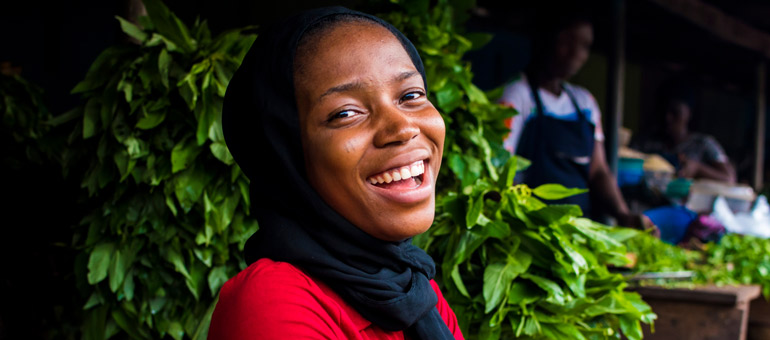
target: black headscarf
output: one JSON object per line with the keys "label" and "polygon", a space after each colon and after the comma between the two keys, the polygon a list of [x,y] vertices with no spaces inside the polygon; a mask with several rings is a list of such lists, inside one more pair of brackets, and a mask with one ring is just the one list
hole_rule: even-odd
{"label": "black headscarf", "polygon": [[332,15],[350,15],[365,18],[386,28],[399,39],[417,69],[425,79],[424,67],[416,50],[406,37],[391,25],[376,17],[341,7],[330,7],[303,12],[276,25],[258,38],[229,84],[223,106],[223,130],[228,147],[238,164],[251,181],[252,210],[256,215],[261,229],[247,241],[245,252],[248,264],[262,258],[291,263],[311,276],[324,282],[368,320],[387,331],[405,330],[421,339],[454,339],[435,306],[438,299],[429,282],[435,274],[435,263],[425,252],[411,244],[411,239],[395,242],[380,240],[362,231],[327,205],[310,184],[306,176],[293,77],[295,53],[298,43],[308,28]]}

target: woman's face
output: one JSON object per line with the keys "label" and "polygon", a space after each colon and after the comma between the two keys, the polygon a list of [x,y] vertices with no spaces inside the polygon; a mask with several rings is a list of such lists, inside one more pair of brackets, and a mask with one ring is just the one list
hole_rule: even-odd
{"label": "woman's face", "polygon": [[312,54],[298,51],[297,62],[301,67],[295,71],[295,84],[306,170],[311,185],[330,206],[352,223],[372,236],[389,241],[401,240],[426,231],[433,222],[435,207],[435,184],[441,161],[445,132],[443,119],[427,97],[422,78],[399,41],[385,28],[369,23],[343,23],[313,42]]}
{"label": "woman's face", "polygon": [[592,25],[588,23],[577,23],[557,33],[551,63],[551,70],[554,75],[565,79],[574,76],[582,67],[588,59],[590,52],[590,48],[593,42],[593,32]]}

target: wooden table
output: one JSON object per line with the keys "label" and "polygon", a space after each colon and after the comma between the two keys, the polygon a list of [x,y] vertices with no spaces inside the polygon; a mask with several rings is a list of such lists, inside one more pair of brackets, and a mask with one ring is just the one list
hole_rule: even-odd
{"label": "wooden table", "polygon": [[654,326],[655,333],[650,332],[649,327],[645,327],[643,339],[659,340],[746,340],[750,301],[758,297],[760,293],[760,287],[755,285],[746,286],[726,286],[722,287],[710,286],[697,287],[692,289],[680,288],[646,287],[631,288],[630,290],[638,292],[658,316]]}
{"label": "wooden table", "polygon": [[748,337],[749,340],[766,340],[770,339],[770,303],[764,297],[760,297],[751,301],[750,306]]}

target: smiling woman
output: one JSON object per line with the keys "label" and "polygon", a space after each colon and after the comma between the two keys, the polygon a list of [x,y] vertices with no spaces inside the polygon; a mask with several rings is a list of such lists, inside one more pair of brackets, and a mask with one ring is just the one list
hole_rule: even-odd
{"label": "smiling woman", "polygon": [[[392,33],[380,25],[369,22],[349,22],[337,26],[312,43],[313,54],[309,45],[301,43],[295,61],[303,67],[294,76],[306,168],[309,181],[331,207],[352,223],[371,235],[384,240],[399,241],[423,232],[432,224],[435,207],[435,181],[440,165],[445,131],[443,120],[426,96],[425,82],[401,44]],[[317,32],[300,41],[304,42],[321,34]]]}
{"label": "smiling woman", "polygon": [[251,265],[223,286],[210,328],[209,339],[305,338],[341,339],[463,339],[455,317],[432,278],[436,272],[433,260],[423,251],[411,245],[410,238],[429,229],[434,217],[436,177],[440,169],[445,129],[443,119],[426,96],[427,89],[422,62],[412,44],[392,26],[378,18],[338,7],[307,11],[278,24],[259,38],[228,87],[223,114],[224,135],[235,159],[250,179],[260,229],[246,244],[246,256]]}

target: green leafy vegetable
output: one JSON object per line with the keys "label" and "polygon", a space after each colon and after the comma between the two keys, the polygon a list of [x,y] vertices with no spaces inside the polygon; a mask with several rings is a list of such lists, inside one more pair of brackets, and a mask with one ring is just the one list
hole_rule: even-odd
{"label": "green leafy vegetable", "polygon": [[75,245],[88,258],[77,271],[85,273],[84,280],[90,296],[84,307],[86,322],[83,328],[85,338],[104,339],[124,331],[130,338],[151,339],[164,337],[204,339],[219,290],[226,280],[245,267],[241,254],[245,241],[257,228],[257,223],[249,215],[248,180],[239,170],[223,142],[220,118],[224,89],[256,37],[242,29],[231,31],[212,37],[205,22],[198,21],[191,27],[186,26],[159,0],[144,0],[148,14],[139,25],[118,17],[123,32],[135,39],[138,45],[109,47],[97,58],[85,78],[72,91],[81,95],[85,104],[53,123],[57,129],[73,131],[62,165],[75,164],[87,170],[82,176],[82,186],[88,193],[87,205],[94,207],[75,234]]}
{"label": "green leafy vegetable", "polygon": [[470,66],[462,60],[462,54],[489,39],[476,34],[470,40],[455,30],[456,20],[472,3],[440,0],[429,11],[420,11],[412,1],[393,1],[403,6],[403,12],[390,13],[386,19],[408,35],[421,52],[426,69],[431,100],[443,114],[447,127],[442,173],[439,178],[436,220],[428,232],[415,238],[413,242],[422,247],[440,263],[438,277],[445,295],[458,317],[462,331],[469,338],[492,339],[519,337],[537,339],[591,339],[616,338],[620,333],[631,339],[641,339],[641,322],[651,323],[656,316],[636,294],[622,291],[627,284],[621,275],[609,273],[607,264],[626,265],[625,246],[613,236],[622,232],[580,217],[582,213],[578,206],[546,205],[534,196],[546,199],[559,199],[586,191],[550,184],[531,189],[524,185],[514,185],[515,172],[527,168],[529,161],[511,156],[500,144],[509,131],[502,122],[516,113],[511,109],[496,104],[472,84]]}

